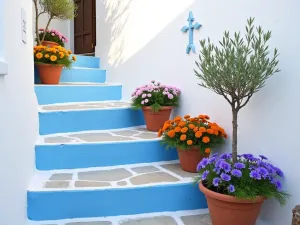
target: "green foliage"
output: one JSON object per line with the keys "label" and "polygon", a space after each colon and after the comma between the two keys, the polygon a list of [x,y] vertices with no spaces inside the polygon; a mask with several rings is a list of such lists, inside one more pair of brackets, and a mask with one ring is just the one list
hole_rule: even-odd
{"label": "green foliage", "polygon": [[163,106],[171,106],[176,107],[179,105],[179,101],[180,91],[178,88],[169,86],[162,85],[158,82],[153,81],[150,85],[145,85],[136,89],[134,93],[132,95],[132,107],[135,109],[140,109],[145,106],[149,106],[151,107],[153,112],[158,112],[161,108]]}
{"label": "green foliage", "polygon": [[65,20],[69,20],[74,18],[76,14],[77,6],[74,2],[73,0],[40,0],[40,3],[44,10],[48,13],[49,17],[49,18],[56,19]]}

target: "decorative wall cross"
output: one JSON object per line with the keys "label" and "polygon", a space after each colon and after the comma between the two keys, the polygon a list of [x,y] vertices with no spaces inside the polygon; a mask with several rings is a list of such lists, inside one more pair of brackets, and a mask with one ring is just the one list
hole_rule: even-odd
{"label": "decorative wall cross", "polygon": [[187,20],[189,23],[189,27],[185,26],[180,30],[185,33],[188,31],[189,31],[189,43],[186,49],[186,53],[189,54],[191,50],[195,53],[195,46],[193,42],[193,33],[194,29],[199,30],[201,26],[202,25],[197,22],[193,25],[194,19],[192,11],[190,11],[189,14],[189,16]]}

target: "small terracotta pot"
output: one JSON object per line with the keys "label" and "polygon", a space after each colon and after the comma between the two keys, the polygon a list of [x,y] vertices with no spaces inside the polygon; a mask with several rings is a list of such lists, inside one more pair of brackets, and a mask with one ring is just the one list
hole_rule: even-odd
{"label": "small terracotta pot", "polygon": [[251,200],[239,200],[233,196],[226,195],[215,192],[208,189],[200,182],[199,185],[199,189],[203,192],[206,197],[210,214],[212,221],[212,225],[255,225],[257,219],[259,215],[261,206],[266,198],[259,196],[255,198],[257,199]]}
{"label": "small terracotta pot", "polygon": [[51,47],[55,46],[59,46],[59,44],[55,42],[49,41],[44,41],[40,43],[42,44],[40,45],[46,46],[51,48]]}
{"label": "small terracotta pot", "polygon": [[166,121],[169,120],[173,107],[169,106],[164,106],[158,111],[160,112],[153,112],[151,107],[150,106],[149,106],[142,107],[142,109],[144,114],[144,118],[146,123],[146,126],[149,131],[153,131],[156,132],[160,130],[158,129],[161,129]]}
{"label": "small terracotta pot", "polygon": [[205,157],[209,157],[209,154],[205,153],[203,155],[199,148],[192,148],[183,150],[179,148],[177,148],[179,158],[181,167],[184,170],[188,172],[195,173],[197,173],[197,166],[201,160]]}
{"label": "small terracotta pot", "polygon": [[43,64],[36,64],[40,78],[42,84],[58,84],[60,80],[61,72],[62,74],[63,65],[59,65]]}

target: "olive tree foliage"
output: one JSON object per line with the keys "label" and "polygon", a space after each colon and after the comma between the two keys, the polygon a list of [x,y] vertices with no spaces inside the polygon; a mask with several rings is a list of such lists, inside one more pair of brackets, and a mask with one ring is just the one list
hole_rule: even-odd
{"label": "olive tree foliage", "polygon": [[38,23],[39,21],[39,17],[43,14],[47,13],[48,15],[48,21],[46,25],[45,30],[47,30],[50,24],[53,19],[65,20],[69,20],[74,18],[76,15],[77,6],[74,2],[73,0],[32,0],[35,8],[35,28],[37,44],[40,45],[43,40],[44,40],[46,33],[44,35],[41,40],[38,33],[39,31],[39,27]]}
{"label": "olive tree foliage", "polygon": [[232,153],[233,161],[237,161],[237,126],[238,113],[249,101],[254,93],[258,92],[265,84],[266,80],[279,71],[278,64],[278,51],[276,48],[270,54],[268,43],[271,37],[271,31],[266,32],[260,27],[254,27],[254,18],[247,19],[246,32],[244,39],[239,32],[235,32],[232,38],[229,32],[225,31],[222,41],[219,41],[220,46],[213,44],[209,39],[200,41],[201,48],[199,58],[196,62],[198,69],[194,70],[196,75],[201,81],[198,85],[209,89],[225,98],[232,108]]}

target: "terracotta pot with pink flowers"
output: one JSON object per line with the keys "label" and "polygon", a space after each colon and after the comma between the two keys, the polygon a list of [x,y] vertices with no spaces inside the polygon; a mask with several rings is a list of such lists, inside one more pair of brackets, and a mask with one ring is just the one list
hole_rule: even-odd
{"label": "terracotta pot with pink flowers", "polygon": [[173,108],[178,106],[179,102],[180,91],[178,88],[171,86],[163,85],[156,81],[152,81],[151,84],[142,86],[137,88],[132,94],[132,106],[136,109],[142,109],[143,111],[147,129],[151,131],[157,132],[164,125],[165,121],[169,120],[171,113]]}
{"label": "terracotta pot with pink flowers", "polygon": [[40,30],[39,28],[39,37],[41,41],[41,45],[46,46],[51,48],[51,47],[60,45],[60,46],[64,47],[66,42],[67,44],[68,42],[68,38],[67,38],[61,33],[57,30],[53,29],[49,30],[48,29],[46,30],[41,28]]}

